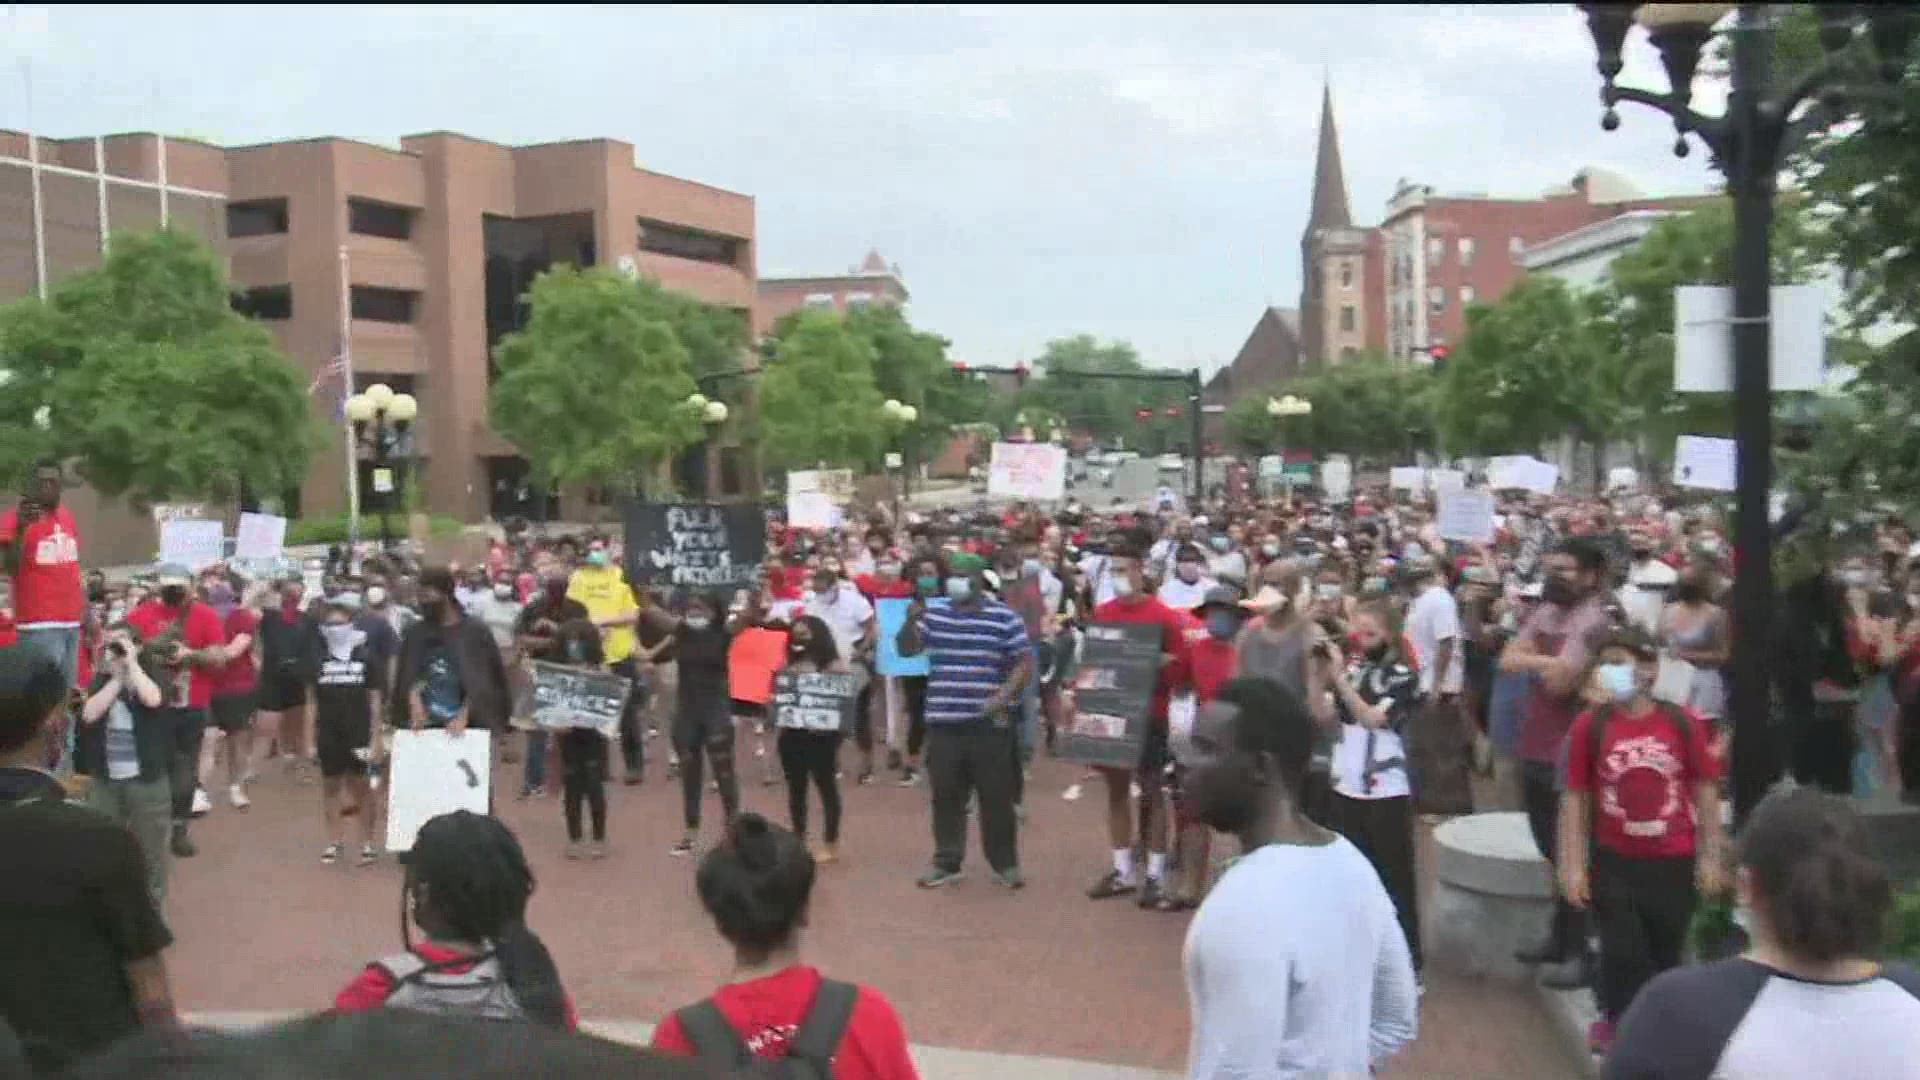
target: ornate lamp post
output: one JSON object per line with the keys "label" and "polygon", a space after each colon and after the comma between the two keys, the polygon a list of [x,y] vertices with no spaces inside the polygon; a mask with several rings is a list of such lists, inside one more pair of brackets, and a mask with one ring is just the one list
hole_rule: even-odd
{"label": "ornate lamp post", "polygon": [[413,395],[395,392],[385,383],[375,383],[362,392],[349,397],[345,404],[346,416],[352,424],[357,463],[363,454],[370,458],[372,469],[372,492],[379,497],[382,552],[391,551],[390,510],[396,505],[403,506],[407,462],[412,456],[411,426],[418,414],[418,404]]}
{"label": "ornate lamp post", "polygon": [[[1691,135],[1704,143],[1727,180],[1734,211],[1732,371],[1737,472],[1732,623],[1740,629],[1733,642],[1730,713],[1733,718],[1732,791],[1737,816],[1744,816],[1782,772],[1786,758],[1771,719],[1768,654],[1771,647],[1772,557],[1768,500],[1772,480],[1770,350],[1770,234],[1778,168],[1799,139],[1839,122],[1858,102],[1888,98],[1886,85],[1901,78],[1920,19],[1912,5],[1820,4],[1822,62],[1776,89],[1771,64],[1775,27],[1770,4],[1741,4],[1731,29],[1731,87],[1725,115],[1710,118],[1692,108],[1692,84],[1701,55],[1716,32],[1715,25],[1737,5],[1721,3],[1586,3],[1577,5],[1585,14],[1599,56],[1603,130],[1620,127],[1616,105],[1624,100],[1657,109],[1670,117],[1678,134],[1673,152],[1685,157]],[[1664,93],[1617,85],[1626,39],[1637,22],[1659,52],[1671,87]]]}
{"label": "ornate lamp post", "polygon": [[700,488],[704,497],[711,499],[713,486],[711,454],[713,441],[719,427],[727,421],[731,412],[725,402],[709,398],[697,392],[688,396],[683,404],[689,411],[694,413],[705,426],[700,455]]}
{"label": "ornate lamp post", "polygon": [[911,476],[915,465],[913,457],[913,429],[919,417],[919,410],[913,405],[903,403],[895,399],[887,399],[883,404],[881,410],[883,421],[897,426],[900,438],[901,458],[899,495],[902,500],[910,495]]}

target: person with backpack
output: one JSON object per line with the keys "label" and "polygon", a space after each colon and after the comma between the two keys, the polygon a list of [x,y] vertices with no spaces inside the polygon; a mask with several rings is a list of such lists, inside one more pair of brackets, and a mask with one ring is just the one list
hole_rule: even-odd
{"label": "person with backpack", "polygon": [[730,1074],[807,1080],[918,1080],[899,1014],[885,997],[872,988],[829,979],[801,959],[799,929],[807,923],[816,862],[799,836],[747,812],[733,820],[722,843],[704,857],[696,873],[696,890],[723,937],[735,948],[734,975],[712,997],[677,1011],[655,1029],[652,1048],[674,1054],[695,1056]]}
{"label": "person with backpack", "polygon": [[1698,893],[1715,895],[1724,888],[1723,835],[1718,786],[1720,767],[1708,747],[1710,724],[1687,709],[1652,698],[1659,656],[1654,638],[1636,626],[1616,628],[1598,651],[1594,679],[1610,700],[1577,716],[1567,735],[1567,781],[1560,808],[1558,872],[1564,898],[1577,908],[1591,907],[1598,933],[1600,958],[1596,994],[1602,1016],[1589,1028],[1589,1048],[1602,1056],[1610,1049],[1616,1027],[1642,986],[1656,975],[1679,965]]}
{"label": "person with backpack", "polygon": [[[335,997],[334,1011],[347,1013],[386,1008],[578,1029],[578,1018],[546,946],[524,923],[526,905],[536,882],[515,835],[497,819],[463,810],[437,816],[422,826],[403,862],[401,935],[405,951],[370,964]],[[411,931],[416,925],[424,937],[416,942]]]}

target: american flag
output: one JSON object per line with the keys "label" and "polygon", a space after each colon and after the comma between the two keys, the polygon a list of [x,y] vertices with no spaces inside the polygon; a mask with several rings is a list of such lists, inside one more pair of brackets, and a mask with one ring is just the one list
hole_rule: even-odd
{"label": "american flag", "polygon": [[343,349],[337,349],[333,359],[320,370],[306,391],[310,397],[320,392],[323,386],[330,380],[337,379],[337,399],[332,410],[335,422],[343,421],[345,417],[345,403],[350,393],[346,385],[346,375],[348,367],[348,359]]}

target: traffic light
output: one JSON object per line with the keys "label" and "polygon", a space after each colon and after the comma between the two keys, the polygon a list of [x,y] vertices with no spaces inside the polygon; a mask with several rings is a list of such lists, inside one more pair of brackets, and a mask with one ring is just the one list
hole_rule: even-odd
{"label": "traffic light", "polygon": [[968,372],[968,365],[966,361],[961,359],[955,359],[950,363],[955,374],[964,375]]}
{"label": "traffic light", "polygon": [[1019,362],[1014,369],[1014,377],[1017,387],[1024,388],[1031,371],[1030,366],[1024,362]]}
{"label": "traffic light", "polygon": [[1428,350],[1432,366],[1436,373],[1443,371],[1450,351],[1449,346],[1442,344],[1435,344]]}
{"label": "traffic light", "polygon": [[1164,411],[1164,415],[1169,418],[1178,418],[1181,414],[1181,409],[1177,406],[1167,406]]}
{"label": "traffic light", "polygon": [[1136,419],[1143,421],[1150,421],[1154,415],[1153,410],[1148,408],[1140,408],[1135,411]]}

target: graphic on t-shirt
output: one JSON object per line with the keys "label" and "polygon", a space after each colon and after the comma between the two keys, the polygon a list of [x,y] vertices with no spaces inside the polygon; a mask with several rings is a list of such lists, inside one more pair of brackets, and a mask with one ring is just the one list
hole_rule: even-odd
{"label": "graphic on t-shirt", "polygon": [[431,717],[444,721],[452,719],[458,715],[465,701],[464,687],[458,670],[449,652],[442,648],[432,651],[423,666],[420,687],[420,695],[423,706]]}
{"label": "graphic on t-shirt", "polygon": [[1614,740],[1601,763],[1601,810],[1619,821],[1624,835],[1631,837],[1661,837],[1666,835],[1681,810],[1683,762],[1665,739],[1656,734]]}
{"label": "graphic on t-shirt", "polygon": [[72,564],[80,562],[77,539],[56,523],[49,534],[41,538],[35,549],[34,562],[41,566]]}

